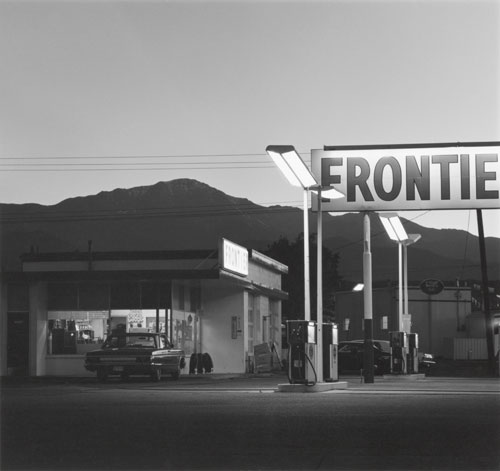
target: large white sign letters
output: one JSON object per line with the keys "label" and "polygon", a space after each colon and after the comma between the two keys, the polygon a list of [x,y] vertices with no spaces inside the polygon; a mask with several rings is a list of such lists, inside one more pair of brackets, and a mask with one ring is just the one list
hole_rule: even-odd
{"label": "large white sign letters", "polygon": [[477,209],[500,208],[500,143],[470,144],[457,145],[445,144],[405,146],[388,146],[384,148],[378,146],[354,147],[334,147],[329,150],[312,150],[312,171],[323,187],[332,186],[344,194],[343,198],[322,202],[323,211],[367,211],[453,209]]}

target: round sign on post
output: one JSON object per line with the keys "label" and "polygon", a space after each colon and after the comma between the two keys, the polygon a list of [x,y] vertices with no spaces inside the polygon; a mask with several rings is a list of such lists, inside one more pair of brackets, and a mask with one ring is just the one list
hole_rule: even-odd
{"label": "round sign on post", "polygon": [[420,283],[420,288],[425,294],[432,295],[436,295],[442,292],[444,288],[444,285],[442,281],[435,279],[426,279]]}

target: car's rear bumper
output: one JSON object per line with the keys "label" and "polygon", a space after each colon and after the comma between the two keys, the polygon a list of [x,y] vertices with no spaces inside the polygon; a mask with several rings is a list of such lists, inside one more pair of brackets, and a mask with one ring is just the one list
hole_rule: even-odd
{"label": "car's rear bumper", "polygon": [[422,361],[424,362],[419,362],[419,368],[422,369],[426,369],[431,367],[435,365],[437,363],[434,361]]}
{"label": "car's rear bumper", "polygon": [[136,362],[125,362],[116,360],[110,361],[103,361],[87,363],[84,365],[87,370],[93,372],[104,369],[109,375],[114,374],[145,375],[149,375],[154,373],[160,368],[163,374],[176,373],[180,370],[180,361],[178,357],[170,357],[166,359],[157,358],[146,363]]}

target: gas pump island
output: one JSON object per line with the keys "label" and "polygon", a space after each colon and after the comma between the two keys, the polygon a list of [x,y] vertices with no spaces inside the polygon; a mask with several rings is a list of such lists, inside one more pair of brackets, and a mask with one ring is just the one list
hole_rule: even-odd
{"label": "gas pump island", "polygon": [[391,331],[389,336],[391,351],[391,374],[396,375],[411,375],[418,374],[418,334],[414,333],[407,333],[403,331]]}
{"label": "gas pump island", "polygon": [[[339,382],[338,371],[338,328],[336,323],[322,323],[322,352],[318,351],[317,337],[318,333],[316,321],[296,320],[288,320],[286,324],[288,351],[288,376],[289,384],[283,385],[278,385],[278,391],[285,392],[317,392],[335,389],[347,389],[347,382]],[[322,375],[317,375],[318,355],[322,355]],[[324,377],[324,382],[318,382],[318,377]]]}

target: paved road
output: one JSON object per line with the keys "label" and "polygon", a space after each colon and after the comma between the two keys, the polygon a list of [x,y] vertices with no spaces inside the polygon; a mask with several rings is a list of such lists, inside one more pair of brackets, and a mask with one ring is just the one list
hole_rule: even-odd
{"label": "paved road", "polygon": [[282,377],[215,377],[189,378],[157,384],[142,380],[126,382],[112,381],[104,385],[88,379],[4,383],[2,389],[1,418],[2,470],[21,469],[124,469],[138,470],[225,469],[237,470],[254,469],[289,470],[302,469],[343,469],[500,470],[500,382],[495,379],[456,380],[435,378],[410,382],[376,380],[375,384],[362,384],[358,378],[350,377],[348,390],[312,394],[274,393],[277,384],[284,381]]}

